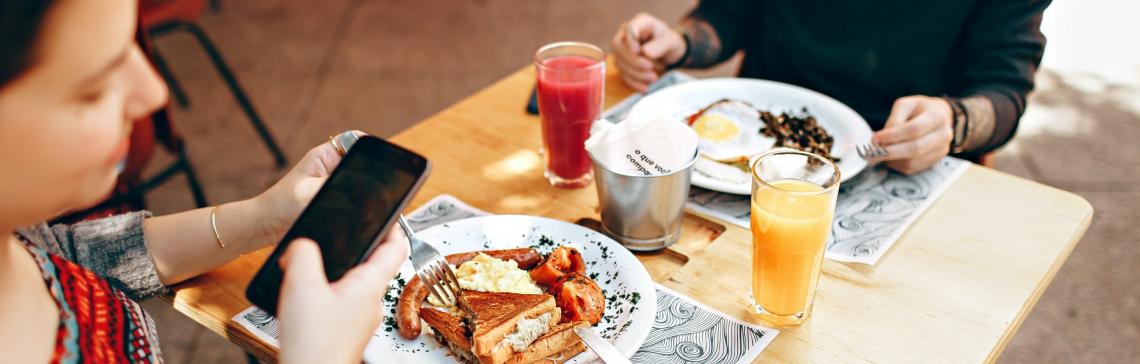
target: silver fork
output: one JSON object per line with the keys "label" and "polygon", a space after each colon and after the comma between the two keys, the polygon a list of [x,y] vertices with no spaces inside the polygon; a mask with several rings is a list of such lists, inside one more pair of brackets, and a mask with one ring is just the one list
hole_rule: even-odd
{"label": "silver fork", "polygon": [[888,152],[886,149],[870,141],[869,143],[858,145],[855,148],[858,155],[865,160],[869,160],[875,158],[879,158],[887,156]]}
{"label": "silver fork", "polygon": [[429,289],[429,295],[434,297],[439,302],[449,306],[456,306],[461,293],[458,281],[451,267],[444,258],[435,248],[418,238],[402,214],[400,214],[397,221],[405,233],[410,243],[411,252],[410,257],[418,277]]}

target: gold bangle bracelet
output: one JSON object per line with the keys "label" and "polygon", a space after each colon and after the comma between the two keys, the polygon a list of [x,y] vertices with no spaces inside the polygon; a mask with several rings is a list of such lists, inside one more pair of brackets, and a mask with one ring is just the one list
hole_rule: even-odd
{"label": "gold bangle bracelet", "polygon": [[218,230],[217,223],[216,215],[220,205],[212,207],[210,218],[212,229],[218,244],[221,248],[225,248],[226,245],[221,238]]}

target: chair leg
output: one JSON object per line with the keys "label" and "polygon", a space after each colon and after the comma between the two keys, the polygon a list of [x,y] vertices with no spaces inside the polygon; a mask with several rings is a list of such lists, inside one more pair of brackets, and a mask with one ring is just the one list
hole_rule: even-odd
{"label": "chair leg", "polygon": [[156,47],[151,48],[151,58],[157,70],[162,76],[171,92],[171,95],[178,105],[184,109],[189,107],[189,100],[184,90],[178,81],[174,76],[165,60]]}
{"label": "chair leg", "polygon": [[284,167],[286,163],[286,158],[268,130],[233,73],[204,31],[194,23],[186,22],[175,22],[175,26],[187,31],[194,36],[207,53],[216,69],[227,84],[236,100],[273,156],[278,167]]}
{"label": "chair leg", "polygon": [[201,188],[200,183],[194,170],[184,149],[180,149],[177,153],[178,162],[185,173],[185,176],[194,199],[196,206],[200,208],[208,206],[208,203]]}

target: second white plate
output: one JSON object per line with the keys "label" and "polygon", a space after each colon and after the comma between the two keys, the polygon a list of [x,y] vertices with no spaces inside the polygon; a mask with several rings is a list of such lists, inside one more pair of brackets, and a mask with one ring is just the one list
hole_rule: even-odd
{"label": "second white plate", "polygon": [[[838,164],[843,181],[856,175],[866,167],[866,161],[853,152],[854,146],[870,141],[872,132],[863,118],[849,107],[826,95],[801,87],[774,81],[737,78],[718,78],[694,81],[672,86],[647,96],[634,105],[629,115],[661,114],[674,117],[681,123],[690,115],[718,100],[728,98],[745,101],[762,110],[773,112],[797,112],[805,108],[835,140],[831,152],[832,156],[841,159]],[[692,176],[692,183],[697,186],[726,193],[746,195],[751,194],[751,176],[743,171],[732,172],[732,167],[719,165],[729,169],[717,168],[715,161],[699,161]]]}

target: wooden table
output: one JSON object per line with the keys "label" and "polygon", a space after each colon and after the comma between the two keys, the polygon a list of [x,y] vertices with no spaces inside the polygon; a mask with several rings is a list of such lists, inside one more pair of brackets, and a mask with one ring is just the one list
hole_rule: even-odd
{"label": "wooden table", "polygon": [[[1000,354],[1085,231],[1093,215],[1090,204],[1073,194],[983,167],[971,166],[909,230],[875,267],[825,262],[812,318],[803,326],[783,329],[759,360],[785,362],[992,362]],[[440,194],[451,194],[477,208],[496,213],[540,215],[572,222],[583,217],[597,218],[595,189],[563,190],[548,186],[541,174],[539,119],[522,112],[535,78],[530,67],[526,67],[394,137],[394,141],[427,156],[435,165],[431,176],[412,204],[413,208]],[[678,246],[674,252],[639,256],[660,283],[745,321],[756,322],[746,304],[750,258],[750,232],[733,224],[713,222],[725,230],[702,250]],[[269,252],[264,250],[243,257],[219,269],[176,287],[171,300],[176,309],[263,359],[273,359],[276,352],[229,319],[250,305],[243,295],[246,284]],[[632,93],[618,81],[611,64],[607,80],[606,105],[612,105]]]}

